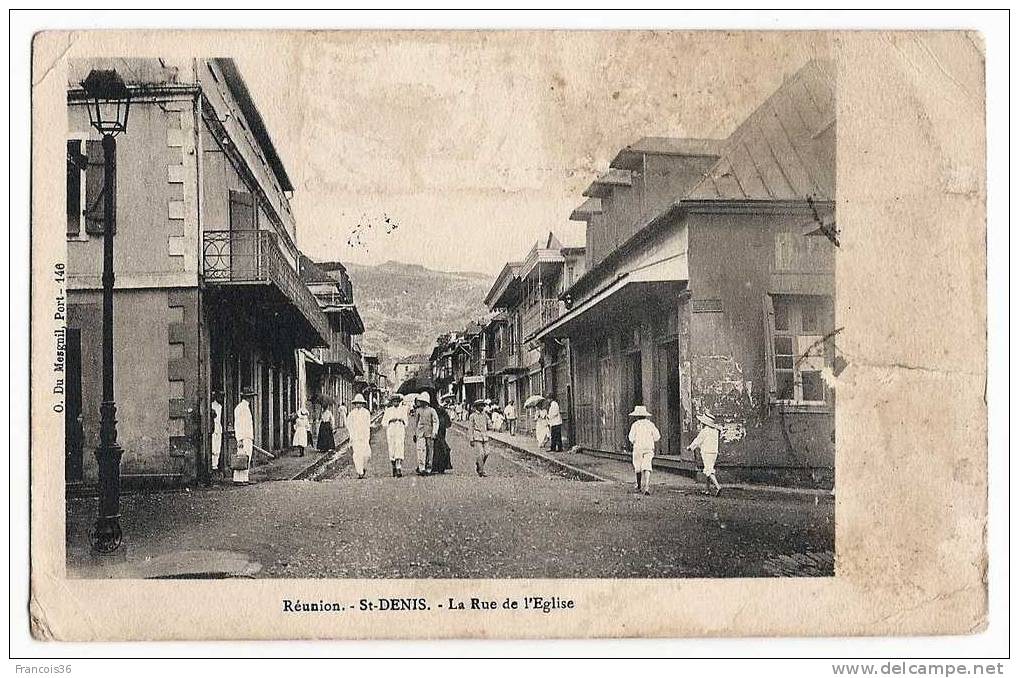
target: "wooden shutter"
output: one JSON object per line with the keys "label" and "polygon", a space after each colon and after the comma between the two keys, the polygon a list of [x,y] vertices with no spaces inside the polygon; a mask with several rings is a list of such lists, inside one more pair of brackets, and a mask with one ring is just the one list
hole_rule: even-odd
{"label": "wooden shutter", "polygon": [[86,167],[85,158],[81,151],[81,140],[67,140],[66,147],[66,194],[67,236],[79,236],[82,216],[81,191],[82,170]]}
{"label": "wooden shutter", "polygon": [[255,216],[253,196],[249,192],[231,190],[229,193],[230,215],[230,230],[251,230],[255,228]]}
{"label": "wooden shutter", "polygon": [[775,324],[774,315],[774,308],[771,296],[767,293],[762,296],[765,351],[765,383],[767,391],[767,397],[769,406],[774,402],[777,390],[775,368],[774,341]]}
{"label": "wooden shutter", "polygon": [[[85,197],[86,201],[85,218],[85,225],[86,233],[92,235],[102,235],[104,230],[105,213],[104,209],[105,173],[103,148],[101,140],[87,140],[86,145],[86,165],[85,176],[86,186]],[[116,200],[114,206],[113,221],[115,234],[116,214]],[[116,175],[110,190],[116,192]]]}

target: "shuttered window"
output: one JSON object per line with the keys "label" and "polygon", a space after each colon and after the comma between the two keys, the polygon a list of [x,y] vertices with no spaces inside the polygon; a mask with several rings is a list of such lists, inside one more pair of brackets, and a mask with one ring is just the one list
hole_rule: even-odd
{"label": "shuttered window", "polygon": [[[101,140],[88,140],[86,144],[85,195],[85,208],[84,212],[86,233],[90,235],[100,235],[104,233],[105,213],[104,197],[106,192],[105,181],[104,155]],[[116,200],[113,200],[114,207],[112,216],[114,235],[116,232]],[[115,172],[110,190],[116,194],[116,174]]]}
{"label": "shuttered window", "polygon": [[87,164],[87,159],[82,149],[83,139],[72,139],[66,141],[66,195],[67,235],[74,237],[80,234],[83,214],[84,192],[84,177]]}
{"label": "shuttered window", "polygon": [[764,310],[766,341],[766,380],[770,402],[803,405],[824,405],[832,402],[829,383],[833,352],[824,340],[832,330],[831,298],[824,296],[798,295],[764,295]]}

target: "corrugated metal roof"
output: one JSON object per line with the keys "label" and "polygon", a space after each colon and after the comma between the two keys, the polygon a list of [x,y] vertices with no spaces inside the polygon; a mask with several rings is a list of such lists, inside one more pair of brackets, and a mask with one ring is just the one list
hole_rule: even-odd
{"label": "corrugated metal roof", "polygon": [[814,200],[831,201],[835,196],[835,78],[832,62],[813,59],[788,79],[734,131],[727,141],[721,158],[684,198],[694,200],[802,200],[808,197]]}
{"label": "corrugated metal roof", "polygon": [[725,142],[721,139],[679,138],[675,137],[644,137],[639,140],[621,149],[610,163],[610,167],[633,170],[640,169],[643,155],[702,156],[718,157]]}
{"label": "corrugated metal roof", "polygon": [[601,199],[597,198],[588,198],[585,202],[573,210],[569,218],[572,221],[588,221],[593,215],[602,213],[602,206]]}
{"label": "corrugated metal roof", "polygon": [[632,175],[630,171],[616,168],[610,168],[609,170],[598,177],[592,183],[582,194],[586,197],[603,197],[610,192],[613,186],[632,186]]}
{"label": "corrugated metal roof", "polygon": [[245,82],[232,58],[216,58],[211,60],[217,64],[225,76],[227,84],[247,121],[252,133],[260,145],[268,163],[284,191],[293,191],[294,188],[275,146],[267,130],[263,119],[253,100]]}
{"label": "corrugated metal roof", "polygon": [[507,262],[497,277],[485,298],[484,303],[488,306],[490,310],[494,310],[494,305],[502,297],[510,286],[516,281],[522,262]]}

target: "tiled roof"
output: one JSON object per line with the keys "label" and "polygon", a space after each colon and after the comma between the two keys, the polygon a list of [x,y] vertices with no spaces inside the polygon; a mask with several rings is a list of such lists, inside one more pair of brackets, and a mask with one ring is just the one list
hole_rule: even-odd
{"label": "tiled roof", "polygon": [[835,195],[835,81],[833,65],[829,61],[812,60],[788,79],[736,129],[726,142],[721,158],[686,196],[686,200],[802,200],[808,197],[815,200],[832,201]]}

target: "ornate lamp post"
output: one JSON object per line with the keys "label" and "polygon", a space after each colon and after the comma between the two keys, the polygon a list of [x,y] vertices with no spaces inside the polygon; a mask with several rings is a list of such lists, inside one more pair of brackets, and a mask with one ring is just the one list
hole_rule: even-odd
{"label": "ornate lamp post", "polygon": [[104,214],[103,245],[103,323],[102,366],[103,388],[100,412],[100,443],[96,453],[99,481],[99,512],[92,535],[92,544],[95,551],[105,553],[114,552],[122,543],[122,533],[119,521],[121,447],[117,443],[116,408],[114,395],[113,312],[114,277],[113,261],[116,208],[115,178],[116,174],[116,135],[126,131],[130,104],[130,94],[123,80],[115,70],[92,70],[82,84],[87,99],[90,123],[101,134],[104,157],[104,179],[103,192]]}

